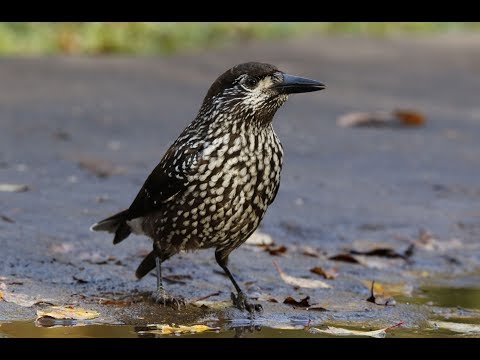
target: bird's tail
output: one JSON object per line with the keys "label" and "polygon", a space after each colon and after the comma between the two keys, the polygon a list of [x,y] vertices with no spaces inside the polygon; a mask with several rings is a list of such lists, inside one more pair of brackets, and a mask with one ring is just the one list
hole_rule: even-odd
{"label": "bird's tail", "polygon": [[115,235],[113,242],[115,244],[119,243],[130,235],[131,229],[127,223],[128,209],[116,214],[112,216],[102,220],[92,225],[90,228],[91,231],[106,231],[110,233],[114,233]]}
{"label": "bird's tail", "polygon": [[140,279],[146,275],[148,273],[155,268],[156,264],[155,260],[156,256],[155,252],[153,251],[146,256],[138,267],[135,274],[138,279]]}

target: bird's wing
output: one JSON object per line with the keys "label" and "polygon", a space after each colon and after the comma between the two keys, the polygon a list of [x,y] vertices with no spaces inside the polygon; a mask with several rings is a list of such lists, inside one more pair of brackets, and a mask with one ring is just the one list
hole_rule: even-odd
{"label": "bird's wing", "polygon": [[152,172],[147,179],[128,210],[127,218],[129,220],[144,216],[161,208],[163,204],[167,203],[183,192],[188,186],[188,175],[195,171],[202,154],[202,149],[199,147],[195,148],[187,147],[183,150],[174,144],[167,152],[161,161]]}

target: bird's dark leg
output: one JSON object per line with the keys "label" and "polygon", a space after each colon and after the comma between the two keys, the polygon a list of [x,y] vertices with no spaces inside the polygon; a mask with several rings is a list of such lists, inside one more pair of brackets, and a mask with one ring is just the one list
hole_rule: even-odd
{"label": "bird's dark leg", "polygon": [[232,291],[231,295],[231,299],[235,306],[241,310],[246,310],[250,313],[258,312],[262,311],[262,306],[259,304],[250,304],[246,296],[237,283],[234,278],[227,266],[229,252],[225,253],[221,251],[215,251],[215,257],[217,262],[227,275],[237,291],[236,296]]}
{"label": "bird's dark leg", "polygon": [[181,297],[175,297],[169,294],[164,288],[162,279],[161,266],[162,262],[167,259],[172,255],[170,254],[164,254],[154,243],[154,250],[156,254],[155,262],[156,266],[157,285],[157,289],[152,295],[153,300],[157,303],[165,305],[170,305],[178,310],[183,305],[185,305],[185,299]]}

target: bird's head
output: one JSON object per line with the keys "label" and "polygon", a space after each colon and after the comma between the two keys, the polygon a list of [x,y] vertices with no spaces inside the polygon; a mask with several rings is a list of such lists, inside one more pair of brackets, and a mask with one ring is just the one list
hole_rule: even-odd
{"label": "bird's head", "polygon": [[287,74],[279,70],[275,66],[265,63],[249,62],[235,66],[224,73],[212,84],[204,100],[202,111],[218,119],[218,114],[224,114],[231,119],[237,118],[246,121],[252,121],[258,124],[269,124],[278,108],[287,100],[289,94],[317,91],[324,89],[325,85],[317,81]]}

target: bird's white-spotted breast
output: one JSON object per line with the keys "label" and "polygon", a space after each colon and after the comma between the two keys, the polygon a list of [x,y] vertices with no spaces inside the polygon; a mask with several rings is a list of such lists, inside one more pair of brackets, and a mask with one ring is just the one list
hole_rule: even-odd
{"label": "bird's white-spotted breast", "polygon": [[154,239],[161,240],[162,246],[166,250],[170,247],[179,250],[213,247],[220,248],[226,246],[234,248],[242,244],[258,226],[264,215],[269,204],[273,201],[279,186],[283,149],[271,125],[247,133],[240,125],[237,132],[229,132],[220,137],[215,137],[213,141],[205,141],[194,173],[188,176],[188,189],[171,202],[167,202],[161,210],[144,219],[144,232]]}

